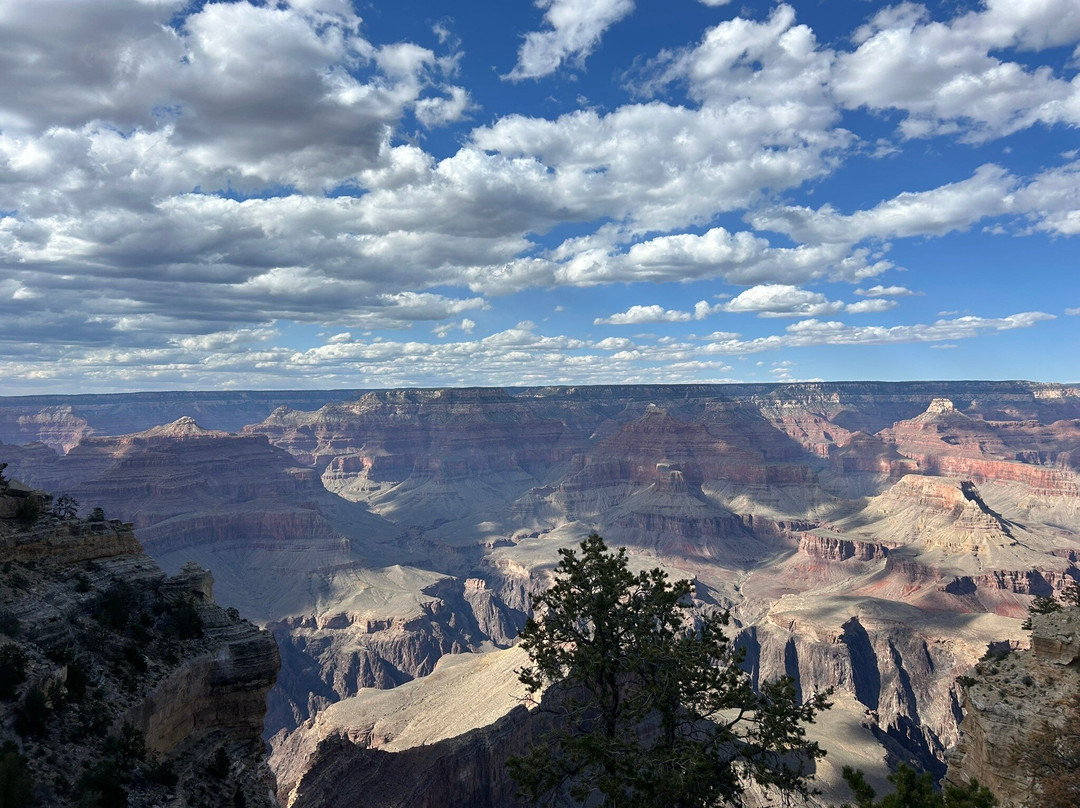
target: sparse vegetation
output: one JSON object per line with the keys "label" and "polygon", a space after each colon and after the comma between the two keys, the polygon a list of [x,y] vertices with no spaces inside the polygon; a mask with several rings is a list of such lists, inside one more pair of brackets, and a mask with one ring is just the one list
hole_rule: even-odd
{"label": "sparse vegetation", "polygon": [[875,802],[876,792],[866,781],[864,773],[849,766],[844,766],[842,775],[852,792],[855,802],[842,808],[993,808],[998,805],[998,801],[991,791],[974,780],[961,787],[946,784],[942,793],[935,790],[932,776],[927,772],[919,774],[911,767],[902,763],[887,779],[894,787],[894,792]]}
{"label": "sparse vegetation", "polygon": [[79,503],[75,498],[69,495],[61,495],[53,501],[51,513],[54,517],[65,520],[75,519],[77,516]]}
{"label": "sparse vegetation", "polygon": [[31,527],[37,522],[41,515],[41,506],[37,496],[31,495],[22,498],[16,513],[16,519],[21,526],[25,528]]}
{"label": "sparse vegetation", "polygon": [[691,581],[670,582],[660,569],[631,574],[625,550],[610,551],[595,533],[577,551],[563,550],[554,586],[535,600],[538,618],[529,620],[519,636],[532,662],[519,673],[530,694],[552,685],[545,698],[556,715],[554,728],[524,756],[513,759],[509,768],[522,793],[535,802],[566,794],[579,803],[602,798],[604,805],[692,807],[739,798],[745,777],[786,793],[809,793],[810,762],[825,753],[806,739],[804,725],[828,705],[823,694],[800,705],[792,679],[784,678],[755,690],[739,666],[743,658],[723,633],[728,616],[716,613],[691,622],[689,613]]}
{"label": "sparse vegetation", "polygon": [[28,662],[28,657],[25,651],[17,645],[10,643],[0,646],[0,699],[9,700],[15,696],[18,688],[26,679],[26,670]]}
{"label": "sparse vegetation", "polygon": [[52,712],[46,695],[40,687],[34,686],[28,690],[18,708],[16,713],[15,730],[24,737],[40,737],[45,734],[48,720]]}
{"label": "sparse vegetation", "polygon": [[25,756],[20,753],[17,746],[9,740],[0,745],[0,808],[28,808],[38,803],[33,795],[34,781]]}
{"label": "sparse vegetation", "polygon": [[228,756],[224,745],[218,747],[214,755],[207,766],[207,772],[213,778],[221,780],[228,776],[230,765]]}
{"label": "sparse vegetation", "polygon": [[1061,611],[1064,606],[1052,596],[1043,597],[1043,595],[1035,598],[1029,606],[1029,617],[1022,623],[1021,628],[1025,630],[1032,630],[1032,616],[1040,614],[1047,614]]}

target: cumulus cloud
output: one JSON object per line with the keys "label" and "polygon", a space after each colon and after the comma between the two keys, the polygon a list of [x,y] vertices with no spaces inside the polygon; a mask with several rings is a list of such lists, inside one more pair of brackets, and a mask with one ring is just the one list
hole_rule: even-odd
{"label": "cumulus cloud", "polygon": [[[643,283],[665,284],[664,305],[642,305],[594,320],[597,325],[692,322],[723,313],[804,318],[829,325],[836,316],[883,313],[912,291],[869,281],[889,270],[888,240],[968,231],[980,224],[1037,237],[1080,235],[1080,165],[1073,154],[1029,177],[1006,156],[934,188],[896,193],[894,181],[866,211],[806,200],[854,153],[871,160],[907,144],[862,141],[840,107],[900,110],[906,136],[993,137],[1034,124],[1074,123],[1076,80],[1037,55],[1080,39],[1074,2],[996,0],[942,22],[912,3],[878,12],[848,47],[823,47],[786,3],[755,19],[732,14],[684,46],[642,56],[631,78],[634,101],[545,117],[492,110],[486,125],[470,127],[475,105],[455,35],[436,24],[430,43],[373,41],[349,0],[184,3],[177,0],[10,0],[0,4],[0,340],[4,378],[91,379],[120,387],[139,374],[163,386],[247,379],[251,386],[285,385],[293,361],[312,368],[311,384],[340,384],[340,373],[391,383],[555,379],[662,380],[660,366],[678,367],[684,378],[728,372],[721,361],[702,356],[700,343],[539,336],[530,324],[485,335],[477,314],[524,290]],[[526,35],[512,78],[535,78],[586,59],[616,22],[632,12],[632,0],[546,0],[543,30]],[[314,354],[285,347],[294,322],[330,335]],[[440,154],[424,150],[424,129],[450,127]],[[845,303],[836,283],[857,285],[860,302]],[[716,340],[756,352],[760,344],[731,335]],[[729,299],[713,295],[719,282],[744,289]],[[809,331],[773,336],[788,348]],[[387,337],[421,332],[434,342]],[[394,329],[379,342],[368,331]]]}
{"label": "cumulus cloud", "polygon": [[865,289],[859,288],[854,291],[856,295],[871,297],[895,297],[919,295],[923,293],[912,291],[905,287],[896,285],[886,286],[880,284]]}
{"label": "cumulus cloud", "polygon": [[941,236],[953,231],[965,229],[985,218],[1013,211],[1018,180],[999,165],[988,164],[978,168],[971,178],[920,192],[904,192],[869,209],[845,215],[827,205],[815,210],[804,207],[788,207],[764,211],[753,215],[750,220],[759,229],[781,232],[800,240],[812,242],[855,243],[872,238],[878,239],[924,235]]}
{"label": "cumulus cloud", "polygon": [[762,284],[746,290],[724,305],[722,310],[739,313],[752,312],[762,317],[790,317],[817,316],[833,314],[843,311],[845,307],[842,302],[828,300],[823,294],[784,284]]}
{"label": "cumulus cloud", "polygon": [[599,44],[605,30],[634,11],[634,0],[536,0],[535,5],[545,10],[544,19],[548,29],[527,33],[519,50],[517,64],[505,78],[513,80],[536,79],[551,74],[567,61],[573,61],[580,65]]}
{"label": "cumulus cloud", "polygon": [[912,3],[891,6],[877,13],[871,22],[855,33],[856,51],[838,55],[833,85],[837,98],[848,106],[900,110],[907,113],[899,128],[907,138],[957,133],[963,139],[979,141],[1012,133],[1036,124],[1080,124],[1080,82],[1056,75],[1050,66],[1031,68],[1021,62],[998,58],[1004,50],[1033,51],[1073,43],[1080,38],[1080,11],[1072,0],[988,0],[981,10],[964,13],[946,22],[934,21],[926,7]]}
{"label": "cumulus cloud", "polygon": [[807,347],[823,345],[878,345],[925,342],[930,343],[974,338],[983,334],[1033,327],[1039,323],[1054,319],[1054,315],[1041,312],[1025,312],[1001,318],[986,318],[974,316],[964,316],[949,320],[939,320],[931,324],[918,324],[891,326],[854,326],[837,321],[803,320],[788,326],[783,334],[744,340],[737,334],[719,332],[703,337],[706,352],[714,354],[745,354],[792,347]]}
{"label": "cumulus cloud", "polygon": [[614,314],[608,317],[594,319],[594,325],[633,325],[645,323],[664,322],[688,322],[691,318],[690,313],[674,310],[665,310],[661,305],[633,305],[626,312]]}

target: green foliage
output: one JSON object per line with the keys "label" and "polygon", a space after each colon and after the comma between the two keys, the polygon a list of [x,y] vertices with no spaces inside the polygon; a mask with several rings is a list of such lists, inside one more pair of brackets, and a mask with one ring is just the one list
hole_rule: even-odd
{"label": "green foliage", "polygon": [[1062,611],[1063,605],[1053,597],[1044,597],[1040,596],[1034,598],[1033,602],[1028,606],[1029,616],[1022,624],[1021,628],[1025,630],[1031,630],[1032,626],[1031,617],[1038,614],[1047,614]]}
{"label": "green foliage", "polygon": [[141,673],[146,671],[148,666],[145,658],[140,651],[138,646],[133,642],[127,642],[122,649],[124,660],[136,671]]}
{"label": "green foliage", "polygon": [[179,783],[179,778],[171,762],[167,760],[162,760],[155,757],[150,762],[147,772],[147,777],[151,782],[171,788],[175,787]]}
{"label": "green foliage", "polygon": [[137,609],[139,605],[137,594],[131,585],[122,579],[113,582],[103,594],[95,613],[95,617],[104,625],[116,630],[122,629],[126,627],[131,616]]}
{"label": "green foliage", "polygon": [[74,497],[65,494],[60,496],[54,500],[51,510],[51,515],[57,518],[67,520],[75,519],[77,516],[79,503]]}
{"label": "green foliage", "polygon": [[80,796],[77,808],[127,808],[128,789],[124,786],[129,780],[129,773],[117,765],[114,760],[106,759],[99,762],[83,774],[76,785],[76,789]]}
{"label": "green foliage", "polygon": [[89,672],[82,661],[76,659],[67,664],[65,685],[68,700],[75,703],[81,702],[85,697],[90,680]]}
{"label": "green foliage", "polygon": [[105,753],[121,770],[130,771],[138,764],[146,760],[146,749],[144,736],[139,730],[129,724],[124,724],[118,734],[109,736],[106,740],[104,748]]}
{"label": "green foliage", "polygon": [[41,507],[37,497],[33,495],[28,495],[23,498],[18,507],[16,513],[16,519],[21,526],[28,528],[34,525],[40,517],[41,513]]}
{"label": "green foliage", "polygon": [[788,792],[809,793],[809,763],[825,753],[805,739],[804,725],[828,705],[823,694],[800,706],[793,681],[786,678],[754,690],[723,630],[728,615],[710,615],[692,625],[688,613],[691,581],[670,582],[660,569],[631,574],[624,548],[611,553],[596,533],[581,544],[581,551],[563,550],[555,585],[535,601],[538,618],[529,620],[519,637],[532,662],[518,673],[531,694],[551,684],[542,710],[552,713],[551,731],[525,755],[508,764],[522,794],[535,801],[566,793],[579,803],[676,808],[711,805],[742,793],[742,776]]}
{"label": "green foliage", "polygon": [[33,780],[26,757],[22,755],[12,741],[5,741],[0,748],[0,808],[26,808],[37,803],[33,798]]}
{"label": "green foliage", "polygon": [[219,780],[224,779],[228,776],[230,765],[227,753],[223,745],[218,747],[214,755],[211,759],[207,766],[207,771],[210,776]]}
{"label": "green foliage", "polygon": [[0,699],[8,700],[14,697],[18,688],[26,679],[26,670],[28,662],[28,656],[23,649],[12,643],[7,643],[0,647]]}
{"label": "green foliage", "polygon": [[1063,589],[1062,594],[1062,599],[1065,604],[1074,607],[1080,607],[1080,582],[1074,581]]}
{"label": "green foliage", "polygon": [[0,608],[0,633],[10,637],[17,637],[21,629],[20,622],[16,616],[9,609]]}
{"label": "green foliage", "polygon": [[888,776],[888,780],[895,788],[894,792],[875,802],[876,792],[866,781],[863,773],[848,766],[843,767],[842,775],[852,792],[855,802],[842,808],[994,808],[999,803],[990,791],[973,779],[965,786],[946,785],[943,794],[935,791],[932,776],[927,771],[920,774],[905,764],[900,764],[895,772]]}
{"label": "green foliage", "polygon": [[192,603],[181,602],[173,605],[170,611],[168,628],[169,632],[181,640],[195,639],[203,636],[202,620],[197,609]]}
{"label": "green foliage", "polygon": [[48,719],[51,712],[45,693],[40,687],[34,686],[29,689],[25,695],[16,712],[15,729],[21,736],[40,737],[46,733]]}
{"label": "green foliage", "polygon": [[89,517],[89,521],[93,523],[100,523],[105,521],[105,514],[103,508],[97,506],[93,508]]}

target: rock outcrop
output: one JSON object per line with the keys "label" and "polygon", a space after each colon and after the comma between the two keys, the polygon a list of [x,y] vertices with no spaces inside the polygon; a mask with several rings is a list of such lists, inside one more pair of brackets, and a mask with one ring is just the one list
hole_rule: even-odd
{"label": "rock outcrop", "polygon": [[128,523],[71,519],[42,511],[32,519],[22,514],[0,520],[0,626],[4,681],[0,694],[0,737],[14,742],[22,757],[12,764],[33,782],[37,799],[51,806],[82,805],[96,793],[110,804],[223,804],[240,801],[249,806],[273,807],[275,783],[260,740],[267,694],[276,679],[279,663],[273,637],[213,602],[210,573],[191,565],[171,579],[141,550]]}
{"label": "rock outcrop", "polygon": [[[1012,632],[1033,596],[1057,593],[1080,573],[1080,391],[1073,387],[1014,382],[930,382],[383,391],[352,395],[286,394],[250,394],[0,402],[0,440],[0,458],[35,486],[54,488],[131,523],[170,573],[190,558],[214,570],[219,597],[271,626],[281,645],[284,669],[269,712],[276,757],[331,705],[371,688],[420,687],[442,659],[506,644],[530,607],[530,594],[548,583],[559,552],[596,529],[612,544],[629,546],[635,569],[661,564],[675,577],[692,577],[701,602],[731,611],[758,677],[795,674],[806,692],[836,685],[846,706],[839,724],[877,738],[890,761],[906,758],[933,769],[956,734],[959,701],[951,679],[977,659],[987,641]],[[150,413],[123,430],[120,418],[138,404]],[[227,409],[254,415],[240,434]],[[14,418],[28,417],[26,431],[5,430]]]}
{"label": "rock outcrop", "polygon": [[[1064,722],[1077,719],[1076,701],[1080,688],[1080,608],[1067,608],[1056,613],[1033,616],[1030,650],[995,650],[959,681],[963,683],[963,719],[959,724],[960,740],[950,754],[947,780],[959,784],[974,778],[992,789],[1002,805],[1026,808],[1038,805],[1039,775],[1023,760],[1034,744],[1055,742]],[[1074,726],[1067,731],[1074,734]]]}

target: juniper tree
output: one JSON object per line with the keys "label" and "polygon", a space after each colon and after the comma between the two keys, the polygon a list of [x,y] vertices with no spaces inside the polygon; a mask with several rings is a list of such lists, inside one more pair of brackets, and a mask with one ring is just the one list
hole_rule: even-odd
{"label": "juniper tree", "polygon": [[842,808],[995,808],[999,803],[991,791],[973,779],[963,786],[947,784],[942,792],[935,791],[932,775],[926,771],[920,774],[902,762],[895,771],[886,778],[894,787],[894,792],[875,802],[876,792],[866,781],[863,772],[848,766],[843,766],[842,775],[852,792],[855,799],[853,806],[846,805]]}
{"label": "juniper tree", "polygon": [[575,550],[562,550],[554,586],[534,600],[536,614],[518,635],[532,662],[518,672],[531,695],[548,688],[540,708],[548,728],[526,754],[511,761],[510,771],[525,798],[553,805],[570,801],[621,808],[696,808],[738,799],[748,778],[786,792],[809,793],[812,763],[825,753],[805,736],[805,725],[829,705],[823,693],[800,705],[793,680],[785,677],[756,689],[740,666],[743,659],[724,632],[729,616],[720,613],[691,618],[691,581],[671,581],[660,568],[634,574],[629,569],[625,548],[611,553],[598,535],[593,534]]}
{"label": "juniper tree", "polygon": [[1029,615],[1021,625],[1022,630],[1032,630],[1032,616],[1039,614],[1049,614],[1061,611],[1064,606],[1052,596],[1036,596],[1033,601],[1028,607]]}

